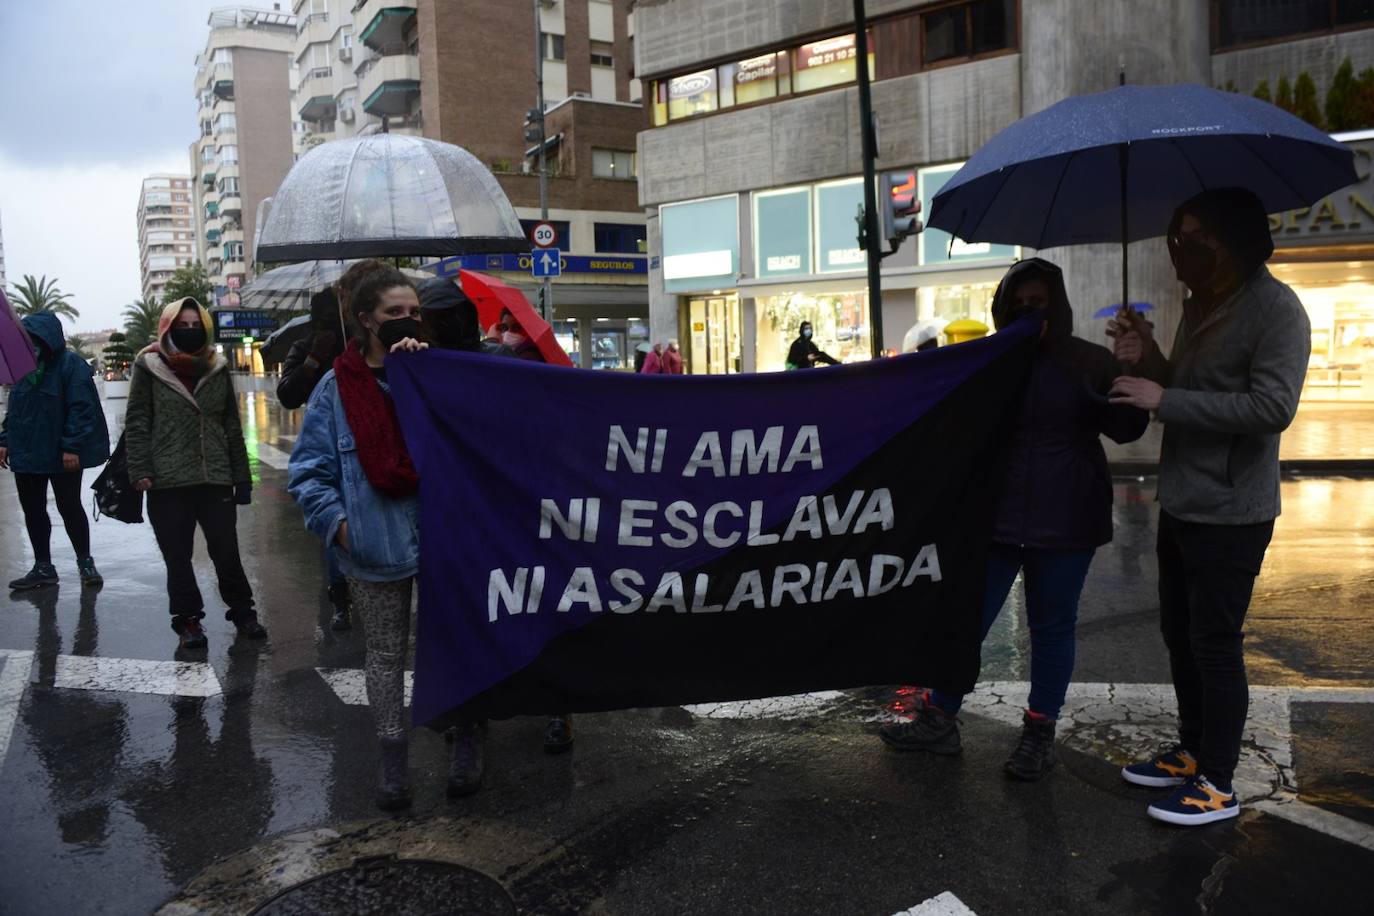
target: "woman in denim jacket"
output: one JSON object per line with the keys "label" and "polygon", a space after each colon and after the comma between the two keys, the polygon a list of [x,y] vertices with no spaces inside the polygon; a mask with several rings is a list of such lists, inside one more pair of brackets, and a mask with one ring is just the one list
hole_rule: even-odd
{"label": "woman in denim jacket", "polygon": [[[419,479],[406,448],[386,380],[385,359],[388,352],[423,349],[428,345],[417,342],[420,306],[414,284],[395,268],[381,268],[368,275],[353,293],[350,308],[355,335],[310,398],[289,467],[288,490],[304,512],[307,527],[327,543],[338,546],[353,609],[363,617],[366,635],[366,687],[381,746],[377,803],[388,811],[409,806],[412,795],[407,766],[408,732],[404,722],[403,669],[409,636],[411,601],[419,561],[417,496]],[[458,796],[475,790],[480,781],[480,752],[474,728],[451,737],[455,765],[450,768],[449,793]]]}

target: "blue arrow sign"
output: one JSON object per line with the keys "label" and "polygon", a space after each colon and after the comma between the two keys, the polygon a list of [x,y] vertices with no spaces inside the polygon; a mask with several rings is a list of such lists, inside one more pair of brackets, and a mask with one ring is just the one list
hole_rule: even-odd
{"label": "blue arrow sign", "polygon": [[532,252],[531,275],[536,278],[549,278],[561,276],[561,260],[562,252],[554,247],[545,249],[538,249]]}

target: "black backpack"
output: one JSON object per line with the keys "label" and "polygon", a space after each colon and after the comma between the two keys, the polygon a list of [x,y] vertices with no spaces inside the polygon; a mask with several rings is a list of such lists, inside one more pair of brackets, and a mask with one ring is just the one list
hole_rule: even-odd
{"label": "black backpack", "polygon": [[134,488],[128,476],[125,436],[121,434],[119,441],[107,464],[90,487],[94,491],[93,504],[93,518],[98,519],[102,515],[127,523],[142,523],[144,493]]}

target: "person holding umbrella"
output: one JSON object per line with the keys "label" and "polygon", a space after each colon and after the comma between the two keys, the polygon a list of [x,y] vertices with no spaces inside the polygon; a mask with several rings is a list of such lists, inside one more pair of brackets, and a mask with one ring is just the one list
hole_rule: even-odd
{"label": "person holding umbrella", "polygon": [[[283,407],[293,410],[304,405],[336,358],[342,354],[344,339],[338,295],[331,286],[314,294],[310,301],[310,316],[311,334],[293,342],[283,363],[277,390],[278,401]],[[352,629],[346,579],[338,562],[336,546],[325,544],[325,551],[328,599],[334,608],[330,625],[335,632]]]}
{"label": "person holding umbrella", "polygon": [[810,321],[802,321],[797,339],[791,344],[786,360],[787,369],[805,369],[814,368],[819,363],[838,365],[839,361],[823,351],[813,342],[813,328]]}
{"label": "person holding umbrella", "polygon": [[[409,637],[412,596],[419,565],[418,520],[418,473],[408,453],[387,383],[385,361],[389,352],[427,349],[419,340],[421,306],[415,286],[403,273],[391,267],[380,267],[366,274],[348,296],[354,336],[311,396],[289,466],[288,492],[302,508],[308,529],[338,547],[353,605],[363,617],[366,635],[366,685],[380,746],[376,802],[384,811],[409,807],[413,794],[408,769],[408,732],[404,719],[404,665]],[[454,798],[477,790],[482,776],[480,734],[475,724],[450,734],[451,751],[447,793]]]}
{"label": "person holding umbrella", "polygon": [[[1044,316],[1041,339],[1013,429],[987,564],[982,633],[985,639],[1018,576],[1022,575],[1031,642],[1031,685],[1019,740],[1003,769],[1008,778],[1029,782],[1043,778],[1055,764],[1054,742],[1056,724],[1074,668],[1078,601],[1096,549],[1113,538],[1112,489],[1101,434],[1121,444],[1139,439],[1149,424],[1145,410],[1105,403],[1118,369],[1109,350],[1072,335],[1073,315],[1060,269],[1049,261],[1031,257],[1008,270],[993,296],[992,313],[998,331],[1027,316]],[[879,736],[895,749],[954,754],[962,749],[956,717],[964,697],[936,689],[911,721],[884,726]]]}
{"label": "person holding umbrella", "polygon": [[8,582],[12,590],[25,590],[58,584],[59,578],[50,553],[51,522],[47,510],[47,491],[51,485],[66,532],[75,552],[80,579],[84,586],[99,586],[104,582],[91,557],[89,526],[81,502],[82,468],[101,466],[110,455],[107,426],[89,365],[66,347],[60,320],[52,313],[42,312],[20,319],[37,352],[37,366],[13,386],[5,418],[0,423],[0,469],[8,468],[14,472],[15,485],[34,554],[34,564],[27,574]]}
{"label": "person holding umbrella", "polygon": [[196,527],[202,531],[227,610],[225,616],[243,637],[260,640],[268,635],[257,619],[252,588],[242,565],[236,531],[236,507],[251,502],[251,477],[238,407],[227,365],[208,340],[207,329],[213,326],[207,310],[189,296],[166,305],[158,322],[158,338],[135,358],[125,423],[128,474],[136,489],[148,492],[148,516],[166,567],[171,627],[179,635],[179,650],[202,650],[208,643],[202,624],[204,604],[192,563]]}
{"label": "person holding umbrella", "polygon": [[1169,358],[1165,358],[1144,318],[1128,308],[1108,325],[1117,358],[1136,373],[1114,381],[1111,403],[1155,411],[1164,426],[1157,493],[1161,506],[1157,548],[1162,632],[1169,654],[1179,716],[1179,741],[1150,760],[1124,767],[1122,777],[1137,785],[1177,788],[1169,797],[1148,807],[1149,816],[1172,824],[1197,825],[1237,816],[1240,808],[1232,784],[1248,708],[1248,689],[1243,650],[1243,625],[1254,586],[1280,510],[1279,438],[1295,416],[1310,356],[1310,323],[1298,297],[1263,266],[1274,250],[1265,208],[1255,194],[1239,187],[1202,191],[1178,207],[1166,239],[1178,278],[1190,290]]}

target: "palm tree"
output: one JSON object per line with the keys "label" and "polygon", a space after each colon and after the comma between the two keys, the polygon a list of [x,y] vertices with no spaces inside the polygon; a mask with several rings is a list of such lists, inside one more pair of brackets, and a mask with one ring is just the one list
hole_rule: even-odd
{"label": "palm tree", "polygon": [[21,283],[12,288],[15,312],[21,317],[47,311],[62,318],[79,318],[79,311],[69,302],[70,294],[62,293],[57,287],[57,281],[48,279],[45,275],[37,279],[30,275],[25,274]]}
{"label": "palm tree", "polygon": [[71,351],[88,363],[95,358],[93,353],[89,349],[85,341],[79,337],[74,335],[67,335],[66,342],[67,349]]}
{"label": "palm tree", "polygon": [[140,350],[156,339],[158,322],[161,314],[161,307],[156,300],[139,299],[129,304],[123,312],[125,338],[134,351]]}

